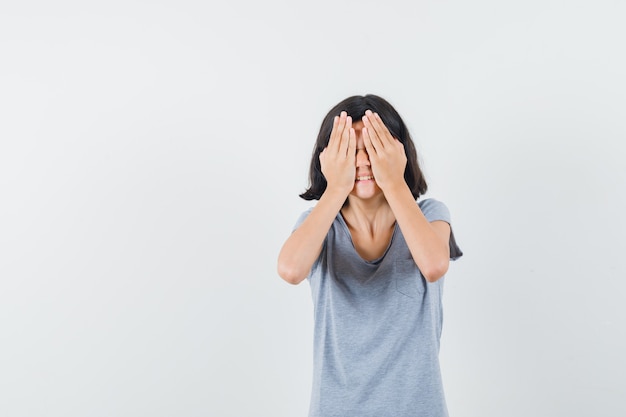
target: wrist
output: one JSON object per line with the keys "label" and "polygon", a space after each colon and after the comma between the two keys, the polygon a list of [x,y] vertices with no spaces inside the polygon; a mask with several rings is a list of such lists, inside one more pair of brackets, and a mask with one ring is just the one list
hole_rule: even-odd
{"label": "wrist", "polygon": [[328,184],[323,194],[326,197],[330,199],[335,199],[340,200],[343,202],[347,197],[351,190],[346,186],[340,186]]}
{"label": "wrist", "polygon": [[380,185],[379,186],[385,195],[388,196],[400,195],[410,191],[409,187],[403,177],[403,179],[390,182],[386,184]]}

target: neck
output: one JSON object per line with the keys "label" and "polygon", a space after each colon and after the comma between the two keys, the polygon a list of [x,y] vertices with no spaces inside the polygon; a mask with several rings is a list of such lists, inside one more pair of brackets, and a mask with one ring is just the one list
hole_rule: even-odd
{"label": "neck", "polygon": [[390,207],[383,195],[378,198],[365,200],[358,198],[348,197],[348,203],[342,208],[341,213],[345,221],[351,228],[372,233],[380,230],[384,230],[394,226],[396,219]]}

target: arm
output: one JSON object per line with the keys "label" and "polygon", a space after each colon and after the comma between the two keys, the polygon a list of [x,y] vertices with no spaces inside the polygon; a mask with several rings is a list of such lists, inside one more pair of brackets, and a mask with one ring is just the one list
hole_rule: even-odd
{"label": "arm", "polygon": [[278,274],[286,281],[294,285],[299,283],[306,278],[315,261],[319,256],[326,236],[337,214],[345,201],[345,197],[340,193],[326,191],[306,219],[289,237],[284,244],[279,254],[278,261]]}
{"label": "arm", "polygon": [[328,145],[320,155],[320,161],[323,174],[327,181],[327,187],[319,201],[305,220],[289,237],[284,244],[279,254],[278,261],[278,274],[286,281],[294,285],[299,283],[307,277],[315,261],[319,257],[324,240],[334,220],[354,185],[356,169],[355,161],[356,143],[356,137],[351,118],[343,111],[340,116],[335,118]]}
{"label": "arm", "polygon": [[450,227],[448,223],[444,221],[429,222],[416,203],[406,183],[403,180],[403,184],[397,184],[392,187],[388,187],[384,192],[387,200],[394,214],[414,260],[427,281],[434,282],[443,276],[448,270],[450,254],[449,249]]}
{"label": "arm", "polygon": [[450,227],[447,222],[441,221],[429,222],[416,203],[410,190],[404,179],[404,172],[407,161],[403,145],[389,133],[379,116],[368,110],[363,118],[363,138],[378,186],[382,189],[386,199],[392,210],[405,239],[412,256],[418,267],[427,281],[434,282],[443,276],[447,271],[449,264],[449,249]]}

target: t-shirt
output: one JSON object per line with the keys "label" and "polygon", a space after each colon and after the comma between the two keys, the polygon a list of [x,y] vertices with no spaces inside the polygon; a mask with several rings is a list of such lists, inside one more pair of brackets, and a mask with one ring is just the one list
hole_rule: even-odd
{"label": "t-shirt", "polygon": [[[347,224],[339,212],[326,237],[319,257],[315,262],[308,277],[311,289],[314,308],[314,347],[312,392],[309,417],[417,417],[442,417],[448,415],[444,395],[438,357],[442,327],[442,297],[443,277],[433,283],[428,283],[423,277],[413,259],[397,222],[389,246],[380,258],[372,261],[362,259],[353,245]],[[433,199],[427,199],[418,203],[428,221],[442,220],[450,223],[450,213],[443,203]],[[456,259],[462,255],[451,233],[450,246],[451,259]],[[300,215],[296,228],[304,221],[312,208]]]}

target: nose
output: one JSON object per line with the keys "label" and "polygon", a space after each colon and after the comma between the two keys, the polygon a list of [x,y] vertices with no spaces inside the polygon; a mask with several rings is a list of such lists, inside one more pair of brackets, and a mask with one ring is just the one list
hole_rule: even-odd
{"label": "nose", "polygon": [[356,159],[356,167],[367,167],[371,166],[369,159],[369,155],[367,153],[365,149],[359,149],[357,150]]}

